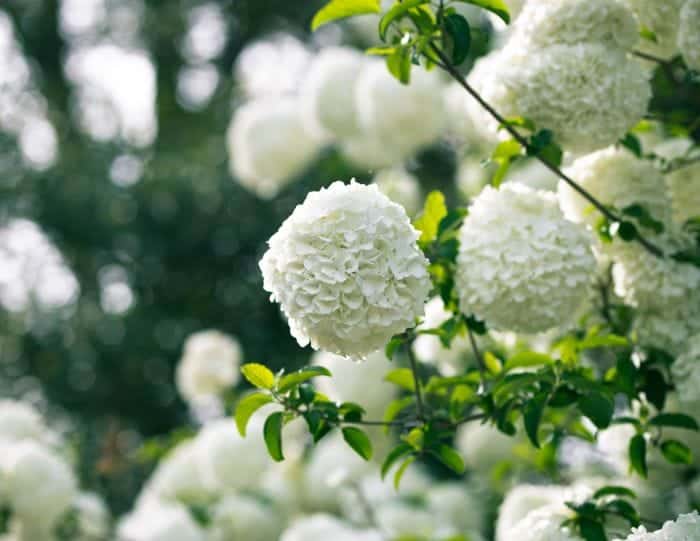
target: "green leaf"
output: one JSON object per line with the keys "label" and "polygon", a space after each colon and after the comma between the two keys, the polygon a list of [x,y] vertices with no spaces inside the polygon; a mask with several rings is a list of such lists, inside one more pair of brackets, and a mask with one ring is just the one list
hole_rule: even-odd
{"label": "green leaf", "polygon": [[636,493],[630,489],[622,486],[610,485],[597,490],[593,495],[593,499],[598,499],[604,497],[613,495],[631,498],[636,498]]}
{"label": "green leaf", "polygon": [[431,191],[427,197],[422,214],[415,220],[414,226],[421,234],[419,241],[422,243],[428,243],[434,241],[437,237],[437,233],[441,222],[448,214],[444,195],[439,191]]}
{"label": "green leaf", "polygon": [[638,526],[640,522],[639,514],[631,504],[625,500],[620,499],[616,499],[606,503],[603,507],[604,510],[622,517],[628,521],[631,526]]}
{"label": "green leaf", "polygon": [[394,486],[395,490],[399,490],[400,482],[405,472],[410,465],[416,460],[416,456],[409,456],[401,465],[397,470],[394,475]]}
{"label": "green leaf", "polygon": [[644,392],[648,400],[659,410],[663,410],[666,400],[667,392],[669,388],[662,373],[658,370],[652,369],[644,372],[644,383],[641,390]]}
{"label": "green leaf", "polygon": [[379,24],[379,35],[382,41],[385,40],[387,31],[392,23],[397,20],[408,14],[409,10],[418,6],[429,3],[429,0],[404,0],[402,1],[397,1],[381,18]]}
{"label": "green leaf", "polygon": [[282,448],[282,438],[283,412],[275,412],[266,419],[263,429],[264,438],[268,452],[273,459],[278,462],[284,460]]}
{"label": "green leaf", "polygon": [[610,425],[614,411],[614,404],[610,399],[601,393],[595,392],[591,392],[580,398],[578,403],[580,411],[587,417],[600,429],[606,428]]}
{"label": "green leaf", "polygon": [[491,157],[492,161],[499,165],[491,180],[491,184],[495,187],[500,186],[508,171],[512,162],[522,154],[522,147],[516,140],[512,139],[499,143],[494,150]]}
{"label": "green leaf", "polygon": [[629,455],[631,468],[644,478],[647,478],[647,469],[646,452],[647,446],[645,438],[642,434],[637,434],[630,440],[629,447]]}
{"label": "green leaf", "polygon": [[353,427],[344,427],[342,431],[343,438],[354,451],[365,460],[370,460],[372,456],[372,445],[367,435],[360,429]]}
{"label": "green leaf", "polygon": [[[383,417],[383,422],[389,423],[393,421],[399,413],[411,405],[412,405],[415,399],[413,395],[408,396],[394,400],[386,407]],[[384,428],[387,433],[389,428],[389,427]]]}
{"label": "green leaf", "polygon": [[314,31],[323,25],[340,19],[363,14],[379,13],[381,10],[380,0],[332,0],[316,13],[311,22],[311,30]]}
{"label": "green leaf", "polygon": [[380,56],[387,56],[392,54],[396,51],[396,47],[390,46],[384,46],[382,47],[372,47],[365,50],[365,53],[369,55]]}
{"label": "green leaf", "polygon": [[693,457],[692,452],[688,446],[676,440],[666,440],[661,444],[660,448],[663,455],[669,463],[687,465],[692,465],[693,461]]}
{"label": "green leaf", "polygon": [[396,79],[403,84],[408,84],[410,81],[411,65],[411,52],[409,48],[403,47],[398,47],[394,52],[386,57],[386,64],[389,71]]}
{"label": "green leaf", "polygon": [[315,377],[321,376],[332,377],[331,373],[327,368],[319,366],[308,366],[298,371],[286,375],[281,378],[277,389],[281,392],[285,392]]}
{"label": "green leaf", "polygon": [[619,141],[620,144],[625,147],[629,150],[636,156],[640,158],[642,157],[642,146],[640,141],[638,137],[631,133],[627,133],[624,138]]}
{"label": "green leaf", "polygon": [[413,429],[406,435],[402,436],[402,438],[407,444],[411,445],[414,449],[418,451],[422,450],[424,443],[424,437],[425,435],[422,429],[417,427]]}
{"label": "green leaf", "polygon": [[412,371],[407,368],[398,368],[400,369],[395,369],[387,373],[384,378],[385,381],[392,383],[408,391],[413,392],[415,391],[415,382]]}
{"label": "green leaf", "polygon": [[657,43],[658,39],[655,33],[650,29],[643,25],[640,28],[639,33],[640,37],[650,42]]}
{"label": "green leaf", "polygon": [[409,444],[405,443],[400,443],[388,454],[383,463],[381,467],[381,478],[384,479],[386,475],[392,466],[401,458],[408,454],[413,453],[413,448]]}
{"label": "green leaf", "polygon": [[507,372],[515,368],[528,367],[553,364],[553,359],[548,355],[532,351],[525,351],[517,353],[508,359],[505,365],[504,371]]}
{"label": "green leaf", "polygon": [[263,406],[273,401],[272,395],[255,392],[246,396],[239,401],[236,407],[235,416],[235,421],[239,432],[244,438],[246,435],[246,429],[249,420],[254,413]]}
{"label": "green leaf", "polygon": [[403,335],[399,335],[391,338],[385,349],[385,354],[390,362],[393,358],[395,353],[398,349],[400,347],[404,344],[406,340]]}
{"label": "green leaf", "polygon": [[502,370],[502,364],[500,360],[492,352],[486,351],[483,355],[483,360],[485,365],[488,372],[494,375],[498,375]]}
{"label": "green leaf", "polygon": [[466,18],[458,14],[449,14],[444,19],[445,30],[451,39],[452,43],[452,60],[455,65],[460,65],[467,57],[470,49],[471,41],[471,33],[469,24]]}
{"label": "green leaf", "polygon": [[629,340],[625,337],[614,334],[608,334],[606,335],[595,335],[587,337],[580,341],[578,345],[579,349],[584,350],[605,347],[623,347],[629,345]]}
{"label": "green leaf", "polygon": [[581,535],[585,541],[607,541],[607,537],[603,526],[598,522],[586,517],[582,517],[578,519]]}
{"label": "green leaf", "polygon": [[539,428],[547,401],[548,395],[545,393],[540,393],[527,402],[523,410],[523,421],[526,432],[531,442],[536,448],[540,448],[539,435],[538,437]]}
{"label": "green leaf", "polygon": [[663,413],[656,416],[649,421],[649,424],[655,426],[661,426],[679,428],[697,431],[700,430],[700,427],[695,419],[691,416],[679,413]]}
{"label": "green leaf", "polygon": [[274,387],[275,380],[274,375],[266,366],[256,363],[247,363],[240,368],[243,375],[250,383],[259,388],[268,390]]}
{"label": "green leaf", "polygon": [[618,236],[623,240],[627,242],[630,242],[634,240],[638,237],[638,232],[636,226],[632,223],[627,221],[623,221],[619,223],[617,231]]}
{"label": "green leaf", "polygon": [[459,454],[459,453],[449,446],[444,444],[437,447],[437,449],[431,449],[431,452],[438,460],[455,473],[460,474],[464,473],[465,467],[463,460]]}
{"label": "green leaf", "polygon": [[503,20],[507,24],[509,24],[511,19],[507,4],[502,0],[455,0],[460,2],[467,3],[481,7],[495,14]]}

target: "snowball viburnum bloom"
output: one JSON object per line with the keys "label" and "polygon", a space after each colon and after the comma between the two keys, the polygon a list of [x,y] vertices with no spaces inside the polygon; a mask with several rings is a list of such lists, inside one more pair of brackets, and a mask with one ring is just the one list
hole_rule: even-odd
{"label": "snowball viburnum bloom", "polygon": [[409,216],[415,216],[421,208],[421,189],[418,179],[401,167],[394,167],[381,170],[376,173],[372,180],[380,188],[378,189],[393,201],[401,205],[406,211]]}
{"label": "snowball viburnum bloom", "polygon": [[0,400],[0,440],[7,441],[16,441],[28,439],[33,440],[41,440],[44,436],[46,432],[46,428],[40,415],[34,408],[27,404],[12,400]]}
{"label": "snowball viburnum bloom", "polygon": [[678,36],[678,46],[687,66],[691,69],[696,70],[700,70],[700,0],[686,0],[680,14],[680,24]]}
{"label": "snowball viburnum bloom", "polygon": [[513,181],[497,189],[487,186],[473,202],[460,232],[460,248],[457,260],[456,284],[460,297],[460,307],[464,313],[472,313],[487,321],[494,329],[528,333],[541,332],[570,321],[586,298],[596,266],[591,247],[591,236],[580,226],[566,220],[557,206],[556,197],[550,192],[536,191]]}
{"label": "snowball viburnum bloom", "polygon": [[361,358],[385,346],[392,336],[412,326],[416,318],[422,315],[426,298],[431,286],[427,268],[428,262],[416,244],[418,233],[411,225],[404,209],[391,201],[373,185],[367,186],[356,183],[345,184],[339,181],[320,191],[310,193],[269,241],[269,248],[260,262],[265,289],[271,293],[271,299],[279,303],[288,320],[291,332],[302,347],[310,343],[315,348],[354,358]]}
{"label": "snowball viburnum bloom", "polygon": [[548,0],[526,3],[521,13],[513,24],[513,38],[530,47],[542,47],[558,44],[575,44],[585,42],[593,42],[626,49],[632,48],[639,39],[637,24],[634,14],[623,2],[616,0]]}
{"label": "snowball viburnum bloom", "polygon": [[677,39],[680,20],[679,13],[686,0],[624,0],[637,17],[639,26],[653,32],[654,39],[642,39],[638,45],[641,51],[668,58],[674,55],[677,51]]}
{"label": "snowball viburnum bloom", "polygon": [[700,333],[691,338],[684,352],[676,358],[671,367],[679,399],[682,403],[691,405],[700,403]]}
{"label": "snowball viburnum bloom", "polygon": [[506,539],[516,539],[520,541],[582,541],[582,539],[567,527],[562,527],[562,523],[568,518],[561,505],[558,504],[551,507],[544,507],[533,511],[529,513],[508,532]]}
{"label": "snowball viburnum bloom", "polygon": [[697,541],[700,537],[700,515],[696,510],[692,513],[681,515],[674,521],[667,521],[662,528],[653,532],[648,532],[644,525],[634,529],[632,532],[624,541]]}
{"label": "snowball viburnum bloom", "polygon": [[195,401],[199,399],[218,395],[226,389],[236,384],[240,378],[239,369],[242,353],[239,343],[233,338],[221,332],[214,330],[195,332],[186,340],[182,357],[177,368],[176,377],[177,388],[181,395],[188,401]]}

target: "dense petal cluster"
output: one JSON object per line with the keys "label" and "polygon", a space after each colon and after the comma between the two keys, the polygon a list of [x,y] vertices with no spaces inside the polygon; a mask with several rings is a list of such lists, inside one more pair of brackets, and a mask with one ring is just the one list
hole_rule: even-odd
{"label": "dense petal cluster", "polygon": [[496,529],[496,541],[508,541],[511,530],[533,511],[559,504],[570,497],[570,491],[566,487],[554,485],[548,486],[523,484],[515,487],[509,491],[500,508]]}
{"label": "dense petal cluster", "polygon": [[418,234],[411,225],[404,209],[391,201],[374,186],[335,182],[326,189],[310,193],[269,241],[269,248],[260,263],[266,290],[271,293],[272,300],[278,302],[287,317],[292,334],[303,347],[309,343],[315,348],[359,359],[385,346],[391,336],[413,325],[415,318],[421,316],[430,285],[426,259],[416,245]]}
{"label": "dense petal cluster", "polygon": [[40,415],[34,408],[27,404],[12,400],[0,400],[0,440],[5,441],[17,441],[26,439],[39,440],[43,438],[46,428]]}
{"label": "dense petal cluster", "polygon": [[417,178],[401,167],[394,167],[381,170],[374,175],[373,182],[378,186],[379,190],[396,203],[403,206],[409,216],[415,216],[421,208],[421,203],[422,197],[420,184]]}
{"label": "dense petal cluster", "polygon": [[678,35],[678,46],[687,66],[691,69],[700,71],[700,0],[686,0],[680,13],[680,25]]}
{"label": "dense petal cluster", "polygon": [[218,395],[226,389],[236,384],[239,379],[239,367],[242,355],[240,346],[234,338],[215,330],[208,330],[199,332],[189,336],[185,343],[182,357],[178,365],[176,375],[176,382],[179,393],[188,401],[193,401]]}
{"label": "dense petal cluster", "polygon": [[575,44],[585,42],[591,42],[605,44],[626,49],[632,48],[639,39],[637,23],[631,10],[620,0],[540,0],[539,2],[527,2],[514,24],[513,39],[529,47],[544,47],[557,44]]}
{"label": "dense petal cluster", "polygon": [[[668,225],[670,219],[670,209],[663,176],[651,161],[638,158],[626,149],[613,147],[610,147],[577,159],[565,172],[580,186],[605,205],[621,210],[634,204],[641,205],[656,219]],[[559,181],[558,194],[560,205],[566,217],[574,222],[584,222],[594,226],[600,217],[599,213],[593,209],[592,205],[565,182]]]}
{"label": "dense petal cluster", "polygon": [[562,524],[568,517],[562,510],[561,505],[553,505],[555,506],[537,509],[529,513],[509,531],[507,539],[516,539],[520,541],[583,541],[580,537],[568,527],[563,527]]}
{"label": "dense petal cluster", "polygon": [[442,83],[436,73],[422,70],[413,70],[410,85],[403,85],[392,76],[382,62],[371,62],[363,69],[355,88],[355,99],[360,123],[365,131],[380,139],[383,146],[397,149],[402,155],[409,155],[419,148],[432,142],[441,135],[446,125],[446,117],[442,94]]}
{"label": "dense petal cluster", "polygon": [[192,516],[186,506],[179,504],[152,504],[137,511],[125,517],[119,525],[116,535],[118,541],[206,541],[205,533]]}
{"label": "dense petal cluster", "polygon": [[302,100],[305,114],[304,119],[309,129],[320,137],[330,138],[335,137],[350,137],[358,134],[360,130],[355,103],[353,89],[360,72],[367,62],[366,58],[356,49],[344,47],[333,47],[322,50],[314,60],[310,66],[301,90]]}
{"label": "dense petal cluster", "polygon": [[643,525],[635,529],[624,541],[695,541],[700,538],[700,515],[696,510],[692,513],[681,515],[674,521],[669,521],[665,522],[661,529],[649,533]]}
{"label": "dense petal cluster", "polygon": [[487,186],[474,201],[461,229],[456,282],[460,296],[460,307],[466,313],[472,313],[485,320],[495,329],[532,333],[543,331],[569,322],[586,297],[595,267],[589,236],[583,228],[566,220],[556,204],[556,197],[549,192],[538,192],[517,183],[507,183],[498,190]]}
{"label": "dense petal cluster", "polygon": [[685,0],[624,0],[637,17],[640,30],[643,28],[653,32],[654,39],[644,39],[640,41],[639,48],[644,52],[668,58],[674,55],[677,50],[677,39],[679,28],[679,14]]}
{"label": "dense petal cluster", "polygon": [[317,514],[302,518],[294,523],[291,527],[286,530],[279,541],[324,541],[328,540],[349,541],[382,541],[383,537],[378,531],[369,529],[365,530],[356,529],[347,523],[332,516],[323,514]]}
{"label": "dense petal cluster", "polygon": [[700,333],[690,339],[683,353],[676,358],[671,368],[679,400],[683,403],[691,405],[700,404]]}
{"label": "dense petal cluster", "polygon": [[298,100],[292,97],[273,97],[259,99],[246,103],[235,112],[228,130],[227,138],[230,161],[231,173],[239,183],[260,197],[267,198],[273,197],[315,157],[320,142],[304,128],[303,117]]}
{"label": "dense petal cluster", "polygon": [[[700,163],[686,165],[676,170],[666,174],[666,183],[671,203],[674,222],[681,226],[686,223],[689,219],[700,216]],[[685,138],[678,138],[669,140],[655,147],[654,152],[669,160],[682,159],[693,146],[693,141]]]}

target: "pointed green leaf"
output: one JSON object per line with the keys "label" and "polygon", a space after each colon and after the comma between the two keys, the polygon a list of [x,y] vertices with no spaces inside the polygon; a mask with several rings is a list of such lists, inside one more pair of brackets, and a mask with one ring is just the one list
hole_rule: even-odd
{"label": "pointed green leaf", "polygon": [[407,368],[398,368],[400,369],[395,369],[387,373],[384,378],[385,381],[392,383],[408,391],[413,392],[415,389],[415,382],[412,371]]}
{"label": "pointed green leaf", "polygon": [[607,537],[604,528],[600,523],[585,517],[581,517],[578,521],[581,535],[585,541],[607,541]]}
{"label": "pointed green leaf", "polygon": [[381,9],[380,0],[331,0],[314,15],[311,25],[311,30],[314,31],[323,25],[340,19],[363,14],[379,13]]}
{"label": "pointed green leaf", "polygon": [[393,465],[401,458],[413,452],[413,448],[409,445],[405,443],[400,443],[388,454],[383,463],[381,467],[381,478],[384,479],[386,475]]}
{"label": "pointed green leaf", "polygon": [[649,421],[649,424],[655,426],[661,426],[679,428],[697,431],[700,430],[700,427],[695,419],[691,416],[679,413],[663,413],[656,416]]}
{"label": "pointed green leaf", "polygon": [[602,429],[606,428],[610,425],[614,411],[614,404],[610,399],[601,393],[597,392],[592,392],[580,398],[578,403],[580,411],[594,423],[598,428]]}
{"label": "pointed green leaf", "polygon": [[397,47],[395,51],[386,57],[386,64],[389,71],[397,80],[403,84],[409,84],[412,64],[411,61],[411,52],[409,48],[403,47]]}
{"label": "pointed green leaf", "polygon": [[693,454],[689,447],[679,441],[673,440],[667,440],[662,443],[660,447],[663,455],[669,463],[675,464],[692,465],[693,459]]}
{"label": "pointed green leaf", "polygon": [[246,430],[249,419],[255,412],[263,406],[273,401],[272,395],[256,392],[246,396],[239,401],[236,407],[235,416],[235,421],[239,432],[244,438],[246,435]]}
{"label": "pointed green leaf", "polygon": [[263,433],[268,452],[273,459],[278,462],[284,460],[282,448],[282,438],[283,412],[275,412],[266,419],[263,429]]}
{"label": "pointed green leaf", "polygon": [[323,376],[328,377],[333,376],[327,368],[319,366],[308,366],[298,371],[286,375],[281,378],[277,389],[281,392],[285,392],[315,377]]}
{"label": "pointed green leaf", "polygon": [[460,65],[467,58],[471,44],[471,32],[469,24],[466,18],[458,14],[449,14],[444,18],[445,30],[451,39],[452,45],[452,62],[456,65]]}
{"label": "pointed green leaf", "polygon": [[422,214],[415,220],[414,225],[417,230],[421,232],[420,243],[429,243],[436,239],[440,223],[448,214],[444,195],[439,191],[433,191],[427,197]]}
{"label": "pointed green leaf", "polygon": [[342,434],[344,439],[353,450],[365,460],[370,460],[372,456],[372,444],[365,432],[355,427],[346,427],[342,429]]}
{"label": "pointed green leaf", "polygon": [[394,486],[395,490],[399,490],[400,482],[407,468],[416,460],[416,456],[409,456],[401,465],[397,470],[394,475]]}
{"label": "pointed green leaf", "polygon": [[647,467],[646,454],[647,446],[645,438],[642,434],[637,434],[630,440],[629,447],[629,455],[631,468],[644,478],[647,478]]}
{"label": "pointed green leaf", "polygon": [[465,467],[463,460],[457,451],[447,445],[441,445],[435,450],[431,450],[432,454],[438,458],[444,465],[454,472],[458,474],[464,473]]}
{"label": "pointed green leaf", "polygon": [[515,368],[529,367],[552,364],[553,360],[550,356],[542,353],[531,351],[524,351],[515,354],[507,360],[504,370],[507,372]]}
{"label": "pointed green leaf", "polygon": [[593,496],[594,499],[597,499],[611,495],[632,498],[636,498],[636,493],[630,489],[626,487],[619,486],[613,485],[603,487],[595,492]]}
{"label": "pointed green leaf", "polygon": [[240,368],[243,375],[250,383],[259,388],[268,390],[273,388],[275,381],[274,374],[264,365],[257,363],[247,363]]}
{"label": "pointed green leaf", "polygon": [[396,21],[407,15],[410,10],[421,5],[429,3],[429,0],[404,0],[395,2],[393,6],[381,17],[379,24],[379,35],[382,41],[386,39],[386,34],[391,24]]}
{"label": "pointed green leaf", "polygon": [[531,399],[527,401],[523,411],[523,421],[526,432],[531,442],[536,448],[540,448],[539,437],[539,428],[547,401],[548,395],[544,393],[540,393]]}
{"label": "pointed green leaf", "polygon": [[502,19],[506,24],[510,24],[510,15],[507,4],[502,0],[455,0],[460,2],[472,4],[483,8],[493,13]]}

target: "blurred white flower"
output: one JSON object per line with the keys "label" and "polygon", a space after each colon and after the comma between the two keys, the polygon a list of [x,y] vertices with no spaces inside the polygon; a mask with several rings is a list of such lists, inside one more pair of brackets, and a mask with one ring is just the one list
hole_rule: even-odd
{"label": "blurred white flower", "polygon": [[404,209],[391,201],[374,186],[365,186],[357,183],[345,184],[338,181],[327,188],[309,194],[269,241],[269,248],[260,263],[265,289],[271,293],[271,300],[279,302],[288,320],[292,334],[303,347],[311,342],[312,347],[355,358],[362,358],[374,351],[383,348],[392,336],[413,325],[415,318],[421,316],[430,285],[427,269],[427,261],[416,245],[418,233],[411,225]]}
{"label": "blurred white flower", "polygon": [[691,69],[696,70],[700,70],[700,0],[686,0],[680,12],[680,23],[678,37],[678,46],[687,66]]}
{"label": "blurred white flower", "polygon": [[304,119],[310,131],[320,137],[333,139],[356,136],[360,130],[354,96],[354,89],[360,72],[369,60],[361,53],[355,49],[344,47],[330,47],[322,50],[314,59],[308,69],[300,92],[304,111]]}
{"label": "blurred white flower", "polygon": [[31,525],[32,530],[48,532],[55,526],[64,513],[68,511],[77,495],[77,485],[75,477],[67,464],[46,447],[33,441],[22,441],[9,447],[0,459],[0,467],[10,508],[21,522]]}
{"label": "blurred white flower", "polygon": [[583,540],[568,527],[562,527],[562,523],[568,518],[570,513],[567,513],[563,505],[559,504],[551,507],[543,507],[530,512],[509,530],[504,539],[516,539],[519,541],[581,541]]}
{"label": "blurred white flower", "polygon": [[346,523],[330,515],[320,514],[314,514],[299,519],[290,526],[282,535],[278,541],[383,541],[384,537],[378,532],[374,530],[363,530],[355,529]]}
{"label": "blurred white flower", "polygon": [[696,510],[692,513],[681,515],[674,521],[668,521],[658,530],[649,533],[644,526],[633,529],[632,533],[624,541],[695,541],[700,539],[700,515]]}
{"label": "blurred white flower", "polygon": [[[624,51],[597,43],[582,43],[574,45],[553,45],[533,52],[514,40],[503,49],[490,54],[478,61],[468,78],[476,90],[504,117],[522,116],[533,121],[538,129],[548,129],[554,132],[555,140],[565,149],[577,154],[581,154],[605,147],[616,142],[646,114],[651,92],[648,77],[639,63],[629,59]],[[498,134],[499,124],[473,100],[465,105],[473,111],[469,116],[474,123],[491,132],[493,138]],[[599,107],[600,103],[609,104],[604,108]]]}
{"label": "blurred white flower", "polygon": [[566,487],[554,485],[536,485],[525,484],[516,486],[509,491],[500,507],[496,527],[495,541],[507,541],[520,538],[511,537],[514,527],[527,517],[531,512],[541,509],[563,504],[570,495],[570,491]]}
{"label": "blurred white flower", "polygon": [[255,497],[241,494],[228,494],[214,506],[208,541],[227,541],[239,539],[249,541],[277,541],[284,528],[284,522],[277,509]]}
{"label": "blurred white flower", "polygon": [[121,520],[117,530],[117,541],[203,541],[207,539],[205,531],[194,521],[187,508],[181,505],[171,504],[167,505],[157,504],[151,504],[138,508]]}
{"label": "blurred white flower", "polygon": [[46,434],[47,428],[43,421],[40,414],[30,405],[26,403],[12,400],[0,400],[0,440],[6,443],[28,440],[40,441],[44,439]]}
{"label": "blurred white flower", "polygon": [[676,358],[671,367],[672,372],[676,389],[680,402],[690,405],[695,405],[700,404],[700,333],[689,339],[682,354]]}
{"label": "blurred white flower", "polygon": [[426,501],[428,509],[436,516],[439,522],[451,525],[459,532],[469,533],[469,538],[478,541],[480,532],[482,532],[486,524],[487,507],[484,502],[483,495],[473,489],[474,483],[466,484],[455,482],[443,483],[432,486],[426,493]]}
{"label": "blurred white flower", "polygon": [[624,0],[637,17],[639,28],[644,28],[654,33],[654,39],[641,39],[638,46],[641,51],[666,58],[672,57],[677,51],[677,38],[679,30],[680,12],[685,0]]}
{"label": "blurred white flower", "polygon": [[405,157],[400,150],[391,146],[385,141],[373,134],[364,132],[355,136],[346,138],[339,141],[339,147],[342,155],[353,165],[357,167],[365,168],[370,171],[377,169],[386,168],[401,163]]}
{"label": "blurred white flower", "polygon": [[[655,219],[667,225],[670,221],[670,207],[662,174],[651,161],[638,158],[624,148],[610,147],[579,158],[565,171],[573,180],[603,204],[621,210],[634,204],[642,205]],[[590,203],[563,181],[559,181],[558,192],[559,203],[566,218],[576,222],[584,222],[594,227],[601,215]]]}
{"label": "blurred white flower", "polygon": [[404,208],[409,216],[416,216],[421,209],[422,205],[421,187],[418,179],[413,175],[409,173],[402,167],[394,167],[392,168],[383,169],[375,174],[372,180],[387,197]]}
{"label": "blurred white flower", "polygon": [[239,368],[242,354],[238,341],[234,338],[215,330],[199,331],[189,336],[185,343],[182,357],[177,367],[176,376],[176,382],[179,393],[188,401],[193,401],[218,395],[238,382],[240,378]]}
{"label": "blurred white flower", "polygon": [[460,297],[460,307],[464,313],[477,315],[495,329],[529,333],[541,332],[570,321],[586,298],[596,265],[590,245],[591,238],[583,228],[566,220],[556,204],[556,197],[549,192],[536,191],[516,183],[503,184],[498,191],[489,186],[474,200],[460,232],[460,249],[457,260],[456,284]]}
{"label": "blurred white flower", "polygon": [[106,539],[109,537],[110,523],[110,513],[104,501],[98,494],[89,492],[82,492],[77,497],[73,504],[77,514],[78,527],[80,535],[77,541],[94,541],[100,539]]}
{"label": "blurred white flower", "polygon": [[514,448],[521,440],[517,437],[511,437],[502,433],[494,426],[477,422],[471,422],[463,425],[458,429],[455,440],[455,444],[463,458],[466,465],[471,469],[478,472],[489,472],[497,465],[505,461],[514,459]]}
{"label": "blurred white flower", "polygon": [[396,396],[396,387],[392,384],[384,381],[384,376],[396,367],[389,362],[383,350],[372,353],[365,362],[352,362],[342,356],[322,351],[318,351],[311,357],[310,364],[324,367],[330,370],[332,377],[322,377],[314,380],[314,384],[317,390],[329,397],[332,401],[358,403],[366,410],[368,419],[381,419],[386,407]]}
{"label": "blurred white flower", "polygon": [[403,85],[392,76],[382,62],[371,62],[366,64],[359,76],[355,89],[355,99],[361,125],[366,133],[390,148],[394,148],[403,156],[409,156],[420,148],[433,142],[443,133],[447,120],[442,95],[442,83],[436,72],[429,72],[419,69],[412,70],[410,85]]}
{"label": "blurred white flower", "polygon": [[278,96],[296,92],[312,58],[311,53],[303,43],[295,37],[288,34],[277,34],[253,43],[245,47],[239,55],[234,68],[234,77],[248,98],[258,98],[266,96]]}
{"label": "blurred white flower", "polygon": [[237,182],[260,197],[267,199],[273,197],[311,162],[319,148],[319,141],[307,131],[303,124],[303,116],[298,99],[293,97],[270,97],[253,100],[243,105],[234,113],[227,135],[227,140],[231,172]]}
{"label": "blurred white flower", "polygon": [[391,539],[414,536],[418,538],[433,539],[451,538],[459,533],[453,524],[445,521],[445,516],[438,515],[431,509],[399,500],[394,500],[381,504],[375,511],[377,524],[382,532],[386,532]]}

